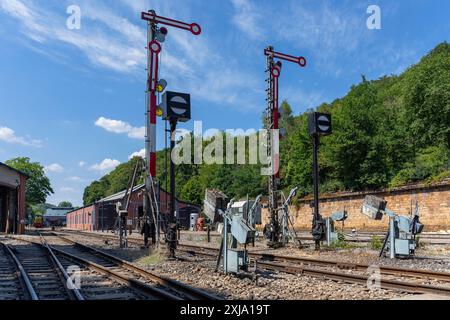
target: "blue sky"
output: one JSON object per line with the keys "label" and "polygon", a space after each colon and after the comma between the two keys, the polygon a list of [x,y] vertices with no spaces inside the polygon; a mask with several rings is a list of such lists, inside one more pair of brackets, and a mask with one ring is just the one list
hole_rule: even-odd
{"label": "blue sky", "polygon": [[[193,120],[202,120],[204,129],[261,128],[261,113],[265,107],[265,61],[262,50],[271,43],[276,50],[295,55],[304,55],[308,61],[307,69],[284,63],[280,86],[280,97],[290,102],[296,114],[346,94],[351,85],[359,82],[363,73],[369,79],[400,73],[441,42],[450,39],[450,2],[445,0],[353,1],[284,0],[276,1],[217,0],[213,1],[166,0],[162,1],[130,0],[39,0],[0,0],[0,162],[18,156],[27,156],[44,165],[56,193],[47,200],[55,204],[66,199],[81,206],[84,187],[143,148],[144,104],[146,50],[146,23],[140,20],[140,12],[154,8],[159,15],[201,24],[203,31],[200,37],[194,37],[188,32],[171,28],[163,49],[161,76],[168,80],[170,90],[191,93]],[[81,30],[70,30],[66,27],[67,7],[74,4],[81,8]],[[366,25],[368,5],[378,5],[381,10],[381,30],[369,30]],[[163,124],[158,121],[158,148],[164,147]],[[191,121],[181,126],[188,129],[194,128]]]}

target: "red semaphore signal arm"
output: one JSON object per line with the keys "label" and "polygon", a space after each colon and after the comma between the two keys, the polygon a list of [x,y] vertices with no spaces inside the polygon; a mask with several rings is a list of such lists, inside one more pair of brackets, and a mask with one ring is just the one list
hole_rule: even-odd
{"label": "red semaphore signal arm", "polygon": [[167,18],[159,16],[154,13],[150,12],[142,12],[141,17],[144,20],[154,23],[159,23],[170,26],[186,30],[191,32],[192,34],[197,35],[201,34],[201,26],[196,23],[192,23],[190,24],[172,19]]}
{"label": "red semaphore signal arm", "polygon": [[283,60],[296,63],[300,65],[301,67],[305,67],[307,63],[306,59],[303,57],[302,56],[298,57],[277,52],[266,49],[265,48],[264,53],[267,56],[272,56],[273,58],[277,58]]}

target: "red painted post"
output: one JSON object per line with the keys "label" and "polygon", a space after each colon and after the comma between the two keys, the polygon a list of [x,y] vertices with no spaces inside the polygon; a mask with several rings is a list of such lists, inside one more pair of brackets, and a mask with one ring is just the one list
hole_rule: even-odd
{"label": "red painted post", "polygon": [[153,40],[149,44],[150,61],[149,72],[149,113],[148,117],[150,125],[149,139],[150,141],[149,148],[148,153],[149,151],[149,174],[152,178],[156,178],[156,113],[157,105],[156,88],[158,81],[159,58],[159,54],[161,51],[161,45],[157,41]]}
{"label": "red painted post", "polygon": [[[281,74],[281,65],[277,64],[273,64],[272,66],[273,84],[272,93],[273,91],[273,104],[272,108],[273,112],[273,129],[278,131],[279,127],[279,103],[278,99],[279,85],[279,78]],[[274,164],[273,168],[276,168],[275,176],[278,180],[280,176],[279,171],[279,154],[275,154],[273,158]]]}

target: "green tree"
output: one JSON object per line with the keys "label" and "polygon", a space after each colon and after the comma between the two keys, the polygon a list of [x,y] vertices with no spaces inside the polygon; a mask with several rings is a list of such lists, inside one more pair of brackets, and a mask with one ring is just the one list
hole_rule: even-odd
{"label": "green tree", "polygon": [[5,163],[9,166],[24,173],[29,177],[26,184],[26,197],[28,205],[35,205],[45,203],[47,197],[54,193],[49,178],[45,175],[44,168],[40,163],[36,162],[31,162],[29,157],[19,157],[13,159],[7,160]]}
{"label": "green tree", "polygon": [[204,194],[204,188],[199,180],[196,176],[193,176],[182,186],[180,194],[180,198],[188,202],[199,205],[202,205]]}
{"label": "green tree", "polygon": [[71,202],[67,201],[63,201],[59,203],[58,206],[60,208],[72,208],[73,206]]}
{"label": "green tree", "polygon": [[[124,190],[129,187],[136,163],[143,160],[138,157],[134,157],[127,162],[119,165],[112,171],[108,174],[104,176],[98,181],[92,182],[89,186],[85,188],[83,198],[84,205],[89,205],[100,199]],[[136,185],[144,182],[143,176],[141,171],[135,182],[135,186]]]}
{"label": "green tree", "polygon": [[84,205],[89,205],[111,194],[108,194],[109,183],[106,178],[102,178],[98,181],[95,181],[85,188],[83,196],[83,199]]}

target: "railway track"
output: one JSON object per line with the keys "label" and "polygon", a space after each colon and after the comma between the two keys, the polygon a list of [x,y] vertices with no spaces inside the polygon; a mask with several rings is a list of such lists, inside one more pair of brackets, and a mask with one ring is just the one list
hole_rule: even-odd
{"label": "railway track", "polygon": [[[37,244],[27,245],[2,243],[3,257],[5,264],[1,269],[6,271],[6,279],[2,277],[0,280],[0,288],[5,288],[6,294],[0,294],[0,299],[9,299],[20,300],[24,299],[33,300],[83,300],[76,290],[70,290],[67,285],[70,281],[69,277],[57,259],[45,246]],[[14,283],[18,286],[13,288]]]}
{"label": "railway track", "polygon": [[0,300],[22,300],[31,299],[30,293],[26,287],[23,273],[21,273],[16,264],[10,253],[10,250],[2,243],[0,238]]}
{"label": "railway track", "polygon": [[[366,284],[369,279],[368,275],[364,274],[371,266],[364,264],[296,257],[278,255],[263,253],[249,252],[249,256],[260,268],[279,271],[294,274],[302,274],[346,282],[362,284]],[[450,287],[438,285],[437,287],[433,282],[445,283],[450,283],[450,273],[430,271],[431,270],[402,268],[386,266],[377,266],[381,276],[380,286],[384,289],[398,290],[413,293],[430,293],[444,295],[450,295]],[[178,250],[194,255],[199,255],[215,259],[219,250],[215,248],[184,244],[178,244]],[[88,235],[93,237],[109,239],[117,241],[116,237],[107,235],[97,235],[90,233]],[[130,239],[130,242],[142,245],[142,241],[137,239]],[[337,269],[345,272],[336,272],[335,269]],[[395,277],[403,279],[398,281]],[[403,281],[404,278],[409,281]]]}
{"label": "railway track", "polygon": [[79,269],[80,285],[79,292],[82,300],[182,300],[217,299],[213,295],[170,279],[162,278],[134,266],[115,257],[59,236],[57,241],[46,235],[41,238],[42,243],[39,244],[32,240],[13,237],[13,239],[18,241],[27,242],[29,246],[39,246],[42,248],[48,248],[59,262],[63,271],[70,267]]}
{"label": "railway track", "polygon": [[[383,240],[386,234],[381,232],[359,232],[355,235],[349,233],[345,234],[345,241],[352,243],[369,243],[373,241],[372,237],[376,236]],[[450,245],[450,234],[443,234],[436,233],[432,234],[426,234],[420,236],[420,242],[433,245]],[[65,230],[60,232],[73,233],[84,234],[90,236],[104,237],[106,239],[110,239],[114,240],[117,236],[110,234],[96,234],[91,232],[74,230]],[[313,241],[312,237],[303,235],[298,237],[297,235],[296,240],[303,241]],[[128,238],[129,243],[131,243],[139,245],[143,245],[143,240],[131,238]],[[212,239],[221,235],[215,234],[211,234]]]}
{"label": "railway track", "polygon": [[[215,300],[219,298],[205,291],[165,277],[162,277],[153,273],[138,267],[126,261],[102,251],[72,240],[57,234],[53,234],[58,239],[64,241],[67,245],[61,246],[61,251],[65,253],[72,253],[78,257],[83,258],[87,261],[110,269],[116,270],[122,274],[132,275],[131,281],[137,280],[144,283],[155,286],[160,290],[167,291],[179,300]],[[71,245],[68,248],[67,244]],[[56,243],[54,247],[58,246]]]}
{"label": "railway track", "polygon": [[[257,267],[269,270],[274,270],[294,274],[301,274],[335,280],[366,285],[371,277],[361,273],[367,271],[371,266],[363,264],[343,262],[277,255],[261,253],[249,252],[249,257],[256,262]],[[419,283],[417,281],[437,281],[450,283],[450,273],[437,272],[419,269],[412,269],[384,266],[377,266],[380,275],[385,275],[380,278],[380,288],[385,289],[397,290],[412,293],[429,293],[450,296],[450,286],[441,286]],[[217,258],[218,249],[184,244],[179,244],[178,250],[195,255],[196,254],[212,258]],[[394,276],[416,281],[400,281],[385,276]],[[331,270],[337,268],[346,272],[338,272]],[[360,271],[361,274],[352,274],[351,271]]]}
{"label": "railway track", "polygon": [[[307,258],[287,256],[264,253],[249,252],[250,257],[256,260],[297,263],[317,266],[332,267],[347,270],[355,270],[366,271],[370,266],[366,264],[342,262],[341,261],[323,260]],[[450,282],[450,273],[440,272],[435,272],[430,270],[402,268],[386,266],[382,266],[380,269],[381,274],[388,275],[405,277],[429,279],[430,280],[438,280],[446,282]],[[194,254],[202,254],[205,256],[217,256],[217,250],[219,249],[204,246],[192,245],[180,243],[178,246],[178,250]],[[114,241],[118,241],[117,237],[108,235],[100,235],[89,233],[82,233],[92,237],[109,239]],[[129,242],[139,245],[143,245],[143,241],[138,239],[129,239]]]}

